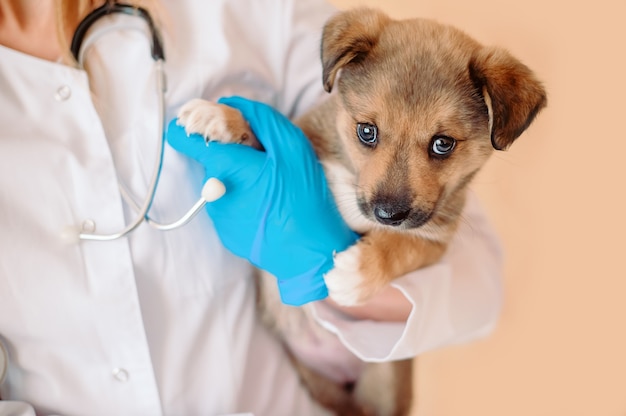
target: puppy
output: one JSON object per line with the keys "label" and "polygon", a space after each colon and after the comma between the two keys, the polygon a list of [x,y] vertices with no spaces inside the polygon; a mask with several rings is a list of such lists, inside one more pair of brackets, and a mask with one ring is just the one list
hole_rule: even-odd
{"label": "puppy", "polygon": [[[502,49],[483,46],[455,28],[424,19],[394,20],[374,9],[359,8],[339,13],[329,20],[323,30],[321,53],[324,89],[331,94],[323,103],[296,121],[310,140],[325,169],[329,185],[344,219],[356,231],[362,234],[360,241],[335,257],[334,268],[324,277],[331,299],[342,305],[356,305],[364,302],[396,278],[440,259],[457,228],[466,197],[468,184],[494,151],[507,149],[526,129],[546,103],[546,94],[541,84],[527,67]],[[366,365],[359,378],[346,383],[327,379],[300,360],[296,343],[301,331],[313,331],[318,338],[335,337],[316,325],[307,307],[295,308],[280,304],[273,279],[261,281],[259,304],[266,322],[284,340],[304,383],[317,401],[340,415],[405,415],[411,408],[411,360]],[[181,109],[178,117],[189,133],[199,133],[211,140],[246,143],[261,148],[238,110],[201,100],[193,100]]]}

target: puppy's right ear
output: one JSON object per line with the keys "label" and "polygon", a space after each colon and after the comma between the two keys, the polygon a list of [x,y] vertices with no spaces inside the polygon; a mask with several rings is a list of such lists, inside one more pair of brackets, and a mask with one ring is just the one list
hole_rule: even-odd
{"label": "puppy's right ear", "polygon": [[391,19],[381,11],[368,8],[359,8],[339,13],[331,18],[326,24],[323,31],[321,51],[323,70],[323,82],[326,92],[331,92],[338,71],[351,62],[363,59],[376,44],[383,28]]}

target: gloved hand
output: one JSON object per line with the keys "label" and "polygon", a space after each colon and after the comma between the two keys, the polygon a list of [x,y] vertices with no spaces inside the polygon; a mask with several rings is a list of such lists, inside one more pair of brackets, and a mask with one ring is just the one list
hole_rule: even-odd
{"label": "gloved hand", "polygon": [[223,197],[205,206],[224,246],[235,254],[248,260],[257,267],[273,274],[277,279],[282,301],[287,304],[299,306],[308,302],[325,298],[328,293],[322,276],[333,267],[333,253],[345,250],[359,238],[343,221],[327,186],[325,175],[311,145],[300,129],[270,106],[238,97],[220,98],[219,102],[240,110],[264,148],[265,153],[243,145],[211,142],[208,146],[200,135],[187,136],[186,131],[173,120],[167,129],[167,140],[172,147],[201,163],[205,169],[207,178],[216,177],[224,183],[227,191]]}

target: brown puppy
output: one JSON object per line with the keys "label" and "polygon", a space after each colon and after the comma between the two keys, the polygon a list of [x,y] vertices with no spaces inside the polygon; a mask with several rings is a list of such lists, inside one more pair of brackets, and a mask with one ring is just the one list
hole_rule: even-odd
{"label": "brown puppy", "polygon": [[[359,242],[336,256],[334,268],[325,277],[331,298],[339,304],[352,305],[362,303],[397,277],[435,262],[441,257],[457,227],[466,197],[467,186],[494,150],[505,150],[526,129],[546,103],[546,92],[529,69],[502,49],[484,47],[457,29],[424,19],[393,20],[381,12],[370,9],[356,9],[340,13],[329,20],[324,28],[322,46],[323,81],[326,91],[337,90],[326,101],[296,122],[311,141],[325,168],[329,184],[344,218],[353,229],[364,235]],[[294,362],[315,399],[340,415],[401,415],[409,412],[411,392],[411,360],[368,365],[360,378],[347,386],[329,381],[299,361],[295,353]],[[179,118],[189,131],[204,134],[206,138],[259,145],[237,110],[200,100],[194,100],[180,109]],[[267,322],[291,347],[305,326],[320,336],[332,336],[316,326],[308,308],[294,308],[282,305],[275,291],[275,282],[262,284],[260,306]]]}

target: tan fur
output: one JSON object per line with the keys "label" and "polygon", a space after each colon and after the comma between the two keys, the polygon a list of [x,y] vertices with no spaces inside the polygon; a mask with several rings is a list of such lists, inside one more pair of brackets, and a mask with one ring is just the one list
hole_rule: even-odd
{"label": "tan fur", "polygon": [[[296,121],[311,141],[325,168],[333,194],[347,223],[364,234],[356,245],[337,255],[334,268],[325,276],[331,297],[340,304],[355,304],[365,301],[396,278],[437,261],[456,230],[465,201],[467,185],[495,149],[506,149],[526,129],[546,103],[545,91],[529,69],[502,49],[484,47],[457,29],[424,19],[394,20],[374,9],[356,9],[340,13],[330,19],[324,29],[322,45],[323,84],[328,92],[334,91],[325,102]],[[411,360],[367,365],[361,378],[348,388],[331,382],[300,363],[294,358],[294,365],[299,369],[303,382],[316,400],[341,415],[406,415],[411,407]],[[262,282],[260,307],[266,323],[287,341],[301,329],[303,322],[313,322],[306,308],[287,307],[278,301],[275,284],[271,278]],[[375,146],[365,146],[356,135],[357,123],[367,123],[378,127],[378,141]],[[441,136],[456,139],[456,146],[448,157],[437,157],[430,152],[434,140]],[[408,212],[406,218],[393,225],[385,224],[373,214],[382,208],[385,213]],[[234,125],[231,111],[225,122],[241,137],[248,124],[241,120]],[[185,124],[202,117],[187,114]],[[245,137],[255,137],[250,130]]]}

